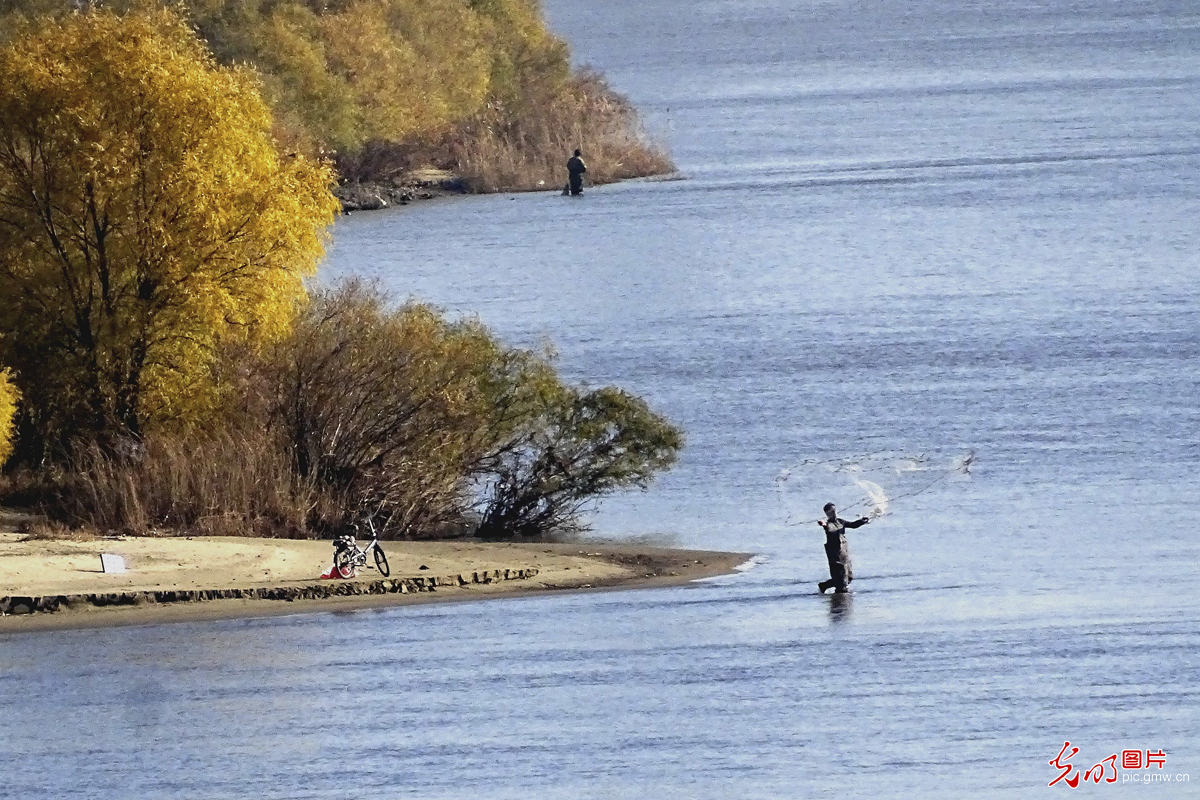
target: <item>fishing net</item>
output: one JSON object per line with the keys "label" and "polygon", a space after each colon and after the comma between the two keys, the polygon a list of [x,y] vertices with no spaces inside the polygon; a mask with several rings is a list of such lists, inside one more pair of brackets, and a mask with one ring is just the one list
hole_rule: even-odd
{"label": "fishing net", "polygon": [[933,491],[952,479],[968,476],[976,459],[973,450],[950,455],[929,453],[911,454],[881,452],[843,458],[823,459],[809,458],[781,471],[774,480],[788,525],[799,525],[823,519],[822,508],[827,501],[837,505],[838,515],[847,519],[863,515],[874,518],[890,514],[894,503]]}

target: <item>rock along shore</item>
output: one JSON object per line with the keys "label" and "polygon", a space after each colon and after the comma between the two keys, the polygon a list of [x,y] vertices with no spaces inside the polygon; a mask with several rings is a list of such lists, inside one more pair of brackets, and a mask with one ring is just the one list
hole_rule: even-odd
{"label": "rock along shore", "polygon": [[339,183],[333,190],[335,197],[340,201],[343,215],[361,211],[383,210],[390,207],[407,205],[415,201],[428,200],[470,193],[469,185],[464,179],[446,171],[429,169],[405,175],[392,181],[349,182]]}
{"label": "rock along shore", "polygon": [[298,585],[239,588],[138,591],[28,596],[0,596],[0,615],[12,615],[57,612],[61,610],[79,610],[87,607],[140,606],[150,604],[190,603],[230,599],[284,601],[308,600],[369,595],[406,594],[435,591],[440,587],[458,587],[473,584],[491,584],[503,581],[528,579],[537,575],[539,570],[535,568],[480,571],[441,577],[436,576],[369,580],[336,580]]}
{"label": "rock along shore", "polygon": [[[560,544],[451,541],[384,541],[392,575],[386,578],[370,572],[351,580],[325,580],[316,578],[329,570],[332,553],[329,541],[264,539],[252,537],[165,537],[35,538],[19,532],[20,518],[6,519],[0,509],[0,636],[23,632],[344,611],[404,605],[520,596],[547,592],[676,586],[730,572],[751,557],[747,554],[685,550],[632,543],[573,542]],[[128,567],[125,573],[105,574],[101,554],[119,555]]]}

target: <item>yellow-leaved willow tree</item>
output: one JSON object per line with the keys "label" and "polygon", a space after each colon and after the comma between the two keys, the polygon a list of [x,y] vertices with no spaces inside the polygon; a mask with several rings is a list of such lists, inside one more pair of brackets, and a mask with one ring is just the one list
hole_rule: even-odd
{"label": "yellow-leaved willow tree", "polygon": [[12,451],[13,437],[13,421],[16,411],[16,407],[19,395],[11,380],[11,371],[0,368],[0,466],[4,465]]}
{"label": "yellow-leaved willow tree", "polygon": [[0,48],[0,362],[15,368],[26,420],[43,455],[81,437],[105,441],[162,427],[201,423],[218,401],[215,358],[222,345],[267,342],[287,331],[304,293],[302,281],[322,256],[325,231],[339,208],[330,191],[334,176],[327,166],[279,152],[271,134],[272,120],[252,70],[217,65],[191,29],[171,11],[135,12],[123,17],[101,9],[34,23]]}

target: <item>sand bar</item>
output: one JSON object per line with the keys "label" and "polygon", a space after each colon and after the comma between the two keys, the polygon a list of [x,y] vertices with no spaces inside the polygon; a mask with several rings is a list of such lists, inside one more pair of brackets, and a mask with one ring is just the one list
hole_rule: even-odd
{"label": "sand bar", "polygon": [[[97,607],[87,602],[73,602],[54,613],[17,613],[0,616],[0,633],[21,631],[283,614],[483,598],[565,590],[577,591],[674,585],[729,572],[749,558],[748,554],[685,550],[628,544],[527,544],[460,542],[384,542],[391,569],[390,589],[380,589],[381,575],[370,568],[349,582],[319,580],[331,563],[333,549],[328,541],[217,537],[122,538],[32,540],[10,527],[0,531],[0,598],[61,596],[79,599],[95,594],[121,595],[140,594],[137,603]],[[287,600],[255,599],[217,599],[200,602],[156,602],[155,593],[286,587],[303,592],[306,586],[324,589],[339,583],[363,583],[357,590],[383,593]],[[129,567],[125,574],[103,574],[100,553],[120,555]]]}

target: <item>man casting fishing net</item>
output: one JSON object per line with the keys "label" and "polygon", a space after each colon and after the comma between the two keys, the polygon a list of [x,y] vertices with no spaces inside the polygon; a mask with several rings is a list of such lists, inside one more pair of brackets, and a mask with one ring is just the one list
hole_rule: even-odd
{"label": "man casting fishing net", "polygon": [[818,584],[821,594],[834,587],[836,593],[848,592],[848,585],[853,579],[852,565],[845,536],[845,530],[861,527],[870,521],[869,517],[864,516],[854,521],[847,521],[837,517],[834,503],[827,503],[823,508],[828,519],[816,522],[822,527],[826,534],[825,550],[827,555],[831,578]]}

